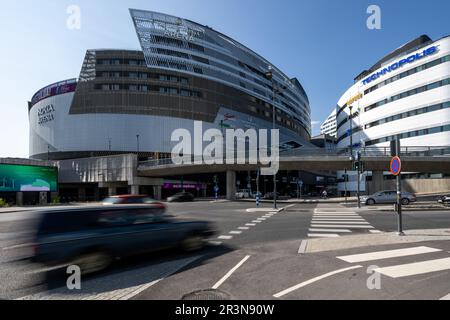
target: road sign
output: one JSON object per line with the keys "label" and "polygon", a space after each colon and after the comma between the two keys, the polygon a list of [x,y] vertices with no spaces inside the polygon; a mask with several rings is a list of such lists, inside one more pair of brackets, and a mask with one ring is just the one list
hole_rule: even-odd
{"label": "road sign", "polygon": [[217,186],[215,186],[214,189],[215,192],[219,192],[219,187]]}
{"label": "road sign", "polygon": [[302,187],[304,183],[301,179],[300,181],[299,179],[298,184],[301,188]]}
{"label": "road sign", "polygon": [[401,172],[402,167],[401,160],[398,156],[396,156],[392,158],[390,165],[390,169],[391,173],[395,176],[398,176]]}

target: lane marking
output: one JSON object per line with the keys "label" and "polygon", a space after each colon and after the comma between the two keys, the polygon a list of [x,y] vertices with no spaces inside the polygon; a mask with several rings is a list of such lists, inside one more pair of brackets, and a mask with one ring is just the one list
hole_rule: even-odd
{"label": "lane marking", "polygon": [[386,267],[374,269],[374,271],[393,278],[398,278],[416,275],[448,270],[450,269],[450,258],[446,258],[442,259],[432,260],[414,263]]}
{"label": "lane marking", "polygon": [[262,221],[257,220],[255,220],[251,222],[255,223],[262,223]]}
{"label": "lane marking", "polygon": [[356,214],[315,214],[313,215],[319,217],[326,216],[343,217],[360,217],[360,215]]}
{"label": "lane marking", "polygon": [[209,244],[215,246],[219,246],[223,244],[223,242],[217,241],[209,241]]}
{"label": "lane marking", "polygon": [[223,240],[229,240],[233,239],[233,236],[219,236],[218,239]]}
{"label": "lane marking", "polygon": [[242,230],[248,230],[251,228],[247,227],[240,227],[237,229]]}
{"label": "lane marking", "polygon": [[356,212],[352,211],[319,211],[315,210],[314,213],[317,214],[356,214]]}
{"label": "lane marking", "polygon": [[310,226],[313,228],[342,228],[359,229],[374,229],[374,227],[369,225],[347,225],[329,224],[314,224]]}
{"label": "lane marking", "polygon": [[257,225],[254,223],[247,223],[246,226],[249,226],[252,227]]}
{"label": "lane marking", "polygon": [[308,230],[311,232],[323,232],[340,233],[351,233],[351,230],[345,229],[312,229],[314,228]]}
{"label": "lane marking", "polygon": [[422,246],[419,247],[391,250],[374,252],[359,254],[344,256],[336,257],[339,259],[351,263],[357,263],[361,262],[377,260],[408,256],[412,255],[416,255],[437,252],[439,252],[443,250]]}
{"label": "lane marking", "polygon": [[298,252],[299,254],[303,254],[305,253],[307,248],[308,240],[302,240],[302,241],[299,248]]}
{"label": "lane marking", "polygon": [[280,298],[288,294],[301,288],[321,280],[332,276],[337,274],[356,269],[361,268],[363,267],[359,265],[358,266],[354,266],[342,269],[337,270],[323,275],[309,280],[301,283],[297,285],[280,292],[274,295],[275,298]]}
{"label": "lane marking", "polygon": [[308,237],[313,238],[335,238],[340,236],[337,234],[328,234],[316,233],[315,233],[308,234]]}
{"label": "lane marking", "polygon": [[261,221],[265,221],[267,219],[265,218],[258,218],[257,220]]}
{"label": "lane marking", "polygon": [[229,232],[229,234],[238,235],[242,234],[242,231],[233,231]]}
{"label": "lane marking", "polygon": [[212,287],[213,290],[217,290],[228,278],[244,264],[251,256],[249,255],[242,260],[233,268],[220,280]]}

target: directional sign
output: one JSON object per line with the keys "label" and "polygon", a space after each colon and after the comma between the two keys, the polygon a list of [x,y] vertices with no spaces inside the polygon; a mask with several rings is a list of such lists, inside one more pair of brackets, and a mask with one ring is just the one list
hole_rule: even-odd
{"label": "directional sign", "polygon": [[395,176],[397,176],[401,173],[402,167],[401,159],[400,158],[396,156],[397,157],[393,157],[390,164],[390,169],[391,173]]}

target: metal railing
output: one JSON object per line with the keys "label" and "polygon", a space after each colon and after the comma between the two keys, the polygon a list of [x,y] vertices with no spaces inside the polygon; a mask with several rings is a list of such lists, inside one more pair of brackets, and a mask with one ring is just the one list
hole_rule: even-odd
{"label": "metal railing", "polygon": [[[333,156],[340,157],[346,157],[350,158],[351,152],[350,148],[337,148],[333,149],[315,148],[301,148],[294,150],[280,152],[280,158],[295,157]],[[435,157],[450,156],[450,146],[440,146],[427,147],[419,146],[409,146],[407,147],[402,147],[400,156],[415,157]],[[357,149],[352,149],[355,153],[358,149],[360,152],[362,157],[391,157],[391,151],[390,147],[364,147]],[[163,159],[151,159],[138,162],[142,166],[153,167],[169,165],[175,164],[171,158],[165,158]],[[248,164],[248,150],[245,154],[235,155],[234,159],[235,163],[243,163]],[[190,159],[190,164],[204,164],[203,156],[196,156],[192,155],[185,158]],[[226,154],[223,159],[223,164],[227,163]]]}

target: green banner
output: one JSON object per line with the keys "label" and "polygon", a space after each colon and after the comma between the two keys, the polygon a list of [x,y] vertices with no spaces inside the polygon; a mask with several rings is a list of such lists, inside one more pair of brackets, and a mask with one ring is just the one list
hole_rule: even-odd
{"label": "green banner", "polygon": [[57,190],[58,169],[54,167],[24,166],[25,165],[10,165],[0,164],[0,192],[32,192],[30,191],[39,192],[56,192]]}

